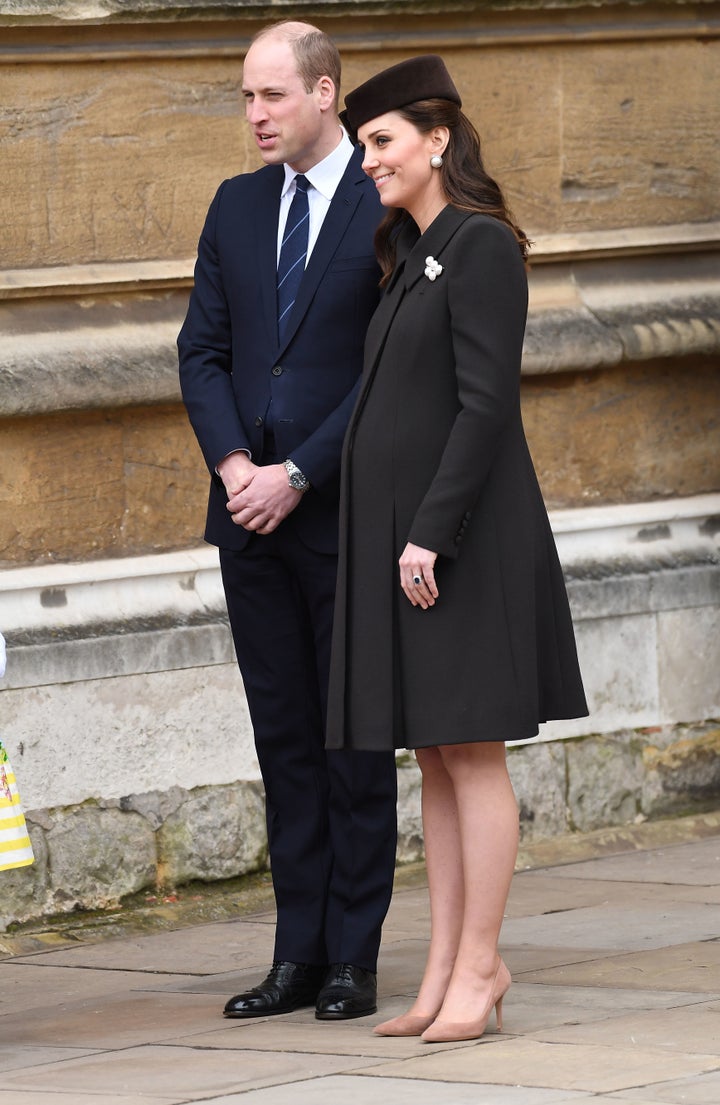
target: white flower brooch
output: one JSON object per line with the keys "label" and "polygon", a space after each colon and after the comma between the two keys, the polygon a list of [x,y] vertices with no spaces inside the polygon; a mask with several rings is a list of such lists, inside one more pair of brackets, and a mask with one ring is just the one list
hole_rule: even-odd
{"label": "white flower brooch", "polygon": [[434,281],[443,271],[443,266],[436,261],[432,256],[428,256],[425,260],[426,268],[425,266],[424,274],[430,281]]}

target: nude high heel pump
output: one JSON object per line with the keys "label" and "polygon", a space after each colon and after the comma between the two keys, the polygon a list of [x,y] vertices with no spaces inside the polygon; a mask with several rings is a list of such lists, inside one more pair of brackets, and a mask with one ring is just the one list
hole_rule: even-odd
{"label": "nude high heel pump", "polygon": [[420,1036],[433,1022],[438,1013],[431,1015],[418,1015],[404,1014],[374,1027],[373,1033],[380,1036],[407,1037],[414,1036]]}
{"label": "nude high heel pump", "polygon": [[472,1022],[445,1022],[436,1019],[422,1034],[422,1040],[429,1043],[449,1042],[478,1039],[485,1033],[493,1006],[496,1012],[497,1030],[502,1032],[502,1004],[504,996],[511,984],[511,976],[504,962],[500,958],[493,982],[489,998],[481,1017]]}

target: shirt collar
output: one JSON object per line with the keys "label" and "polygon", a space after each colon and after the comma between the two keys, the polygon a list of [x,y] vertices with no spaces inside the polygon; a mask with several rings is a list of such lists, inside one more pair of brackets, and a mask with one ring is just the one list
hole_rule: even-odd
{"label": "shirt collar", "polygon": [[[340,127],[342,134],[341,140],[332,152],[309,170],[303,174],[312,186],[327,200],[331,200],[340,182],[354,151],[353,145],[344,129]],[[286,195],[297,174],[288,164],[284,164],[285,179],[281,195]]]}

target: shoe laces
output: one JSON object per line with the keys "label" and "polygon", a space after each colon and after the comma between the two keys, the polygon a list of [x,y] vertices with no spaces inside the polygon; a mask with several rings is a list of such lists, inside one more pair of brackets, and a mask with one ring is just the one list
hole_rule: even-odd
{"label": "shoe laces", "polygon": [[343,963],[339,965],[335,973],[334,982],[353,981],[353,970],[352,965]]}

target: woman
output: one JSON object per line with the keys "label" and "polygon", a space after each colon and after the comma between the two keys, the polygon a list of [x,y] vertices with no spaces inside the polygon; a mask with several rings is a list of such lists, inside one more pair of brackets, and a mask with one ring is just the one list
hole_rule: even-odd
{"label": "woman", "polygon": [[375,181],[387,213],[375,239],[386,290],[368,331],[363,382],[344,445],[341,544],[328,721],[328,747],[372,750],[401,747],[414,748],[422,774],[422,803],[432,929],[428,960],[417,998],[409,1012],[375,1028],[380,1035],[420,1035],[427,1042],[478,1038],[495,1006],[498,1026],[510,976],[497,951],[498,938],[517,852],[518,812],[506,765],[504,741],[535,736],[540,721],[587,714],[562,572],[522,428],[519,395],[521,354],[527,306],[526,237],[511,221],[500,190],[483,168],[477,133],[462,112],[460,97],[440,57],[424,55],[401,63],[375,76],[346,97],[346,120],[365,148],[363,168]]}

